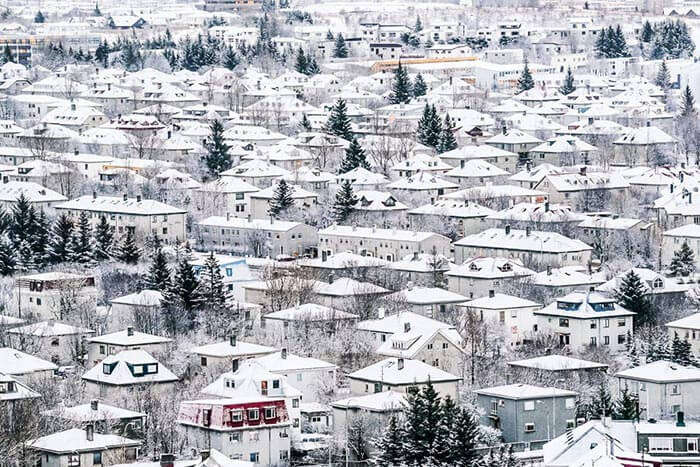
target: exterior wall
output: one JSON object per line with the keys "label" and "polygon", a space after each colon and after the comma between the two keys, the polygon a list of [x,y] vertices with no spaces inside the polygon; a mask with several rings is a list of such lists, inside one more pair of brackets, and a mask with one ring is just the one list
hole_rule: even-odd
{"label": "exterior wall", "polygon": [[[549,440],[565,433],[568,425],[575,426],[576,405],[574,396],[562,397],[562,396],[529,400],[517,400],[505,399],[489,395],[477,394],[477,406],[483,410],[480,424],[499,428],[506,443],[529,443],[540,445]],[[534,430],[525,431],[528,423],[534,423]],[[525,410],[526,404],[533,409]],[[497,405],[494,412],[493,405]]]}
{"label": "exterior wall", "polygon": [[133,392],[143,390],[152,390],[157,393],[173,392],[175,386],[175,382],[154,384],[141,384],[118,386],[102,384],[91,381],[85,381],[86,392],[91,398],[95,398],[117,404],[122,400],[127,398],[129,399],[134,397]]}
{"label": "exterior wall", "polygon": [[253,453],[257,453],[258,461],[256,465],[275,466],[285,466],[289,463],[280,458],[286,454],[288,460],[291,446],[290,437],[280,436],[287,431],[286,427],[267,426],[251,430],[243,430],[239,431],[241,441],[237,441],[231,437],[231,432],[219,432],[198,427],[184,426],[186,437],[190,446],[203,449],[216,449],[232,459],[238,459],[251,462]]}
{"label": "exterior wall", "polygon": [[487,296],[490,290],[497,292],[505,292],[510,282],[521,280],[521,277],[498,278],[494,279],[482,279],[466,277],[447,276],[448,282],[448,290],[452,292],[460,294],[471,299]]}
{"label": "exterior wall", "polygon": [[277,371],[272,373],[283,375],[287,378],[287,382],[293,387],[302,393],[302,400],[305,402],[319,402],[319,388],[326,386],[335,387],[336,379],[336,368],[326,368],[324,369],[304,369],[281,371]]}
{"label": "exterior wall", "polygon": [[285,232],[218,226],[199,226],[198,230],[204,247],[244,253],[250,246],[247,237],[248,233],[261,232],[268,238],[271,257],[278,254],[299,255],[303,254],[310,248],[317,245],[317,234],[315,229],[306,225],[299,225]]}
{"label": "exterior wall", "polygon": [[28,345],[32,350],[32,354],[46,360],[48,360],[58,365],[63,365],[70,364],[76,356],[77,351],[83,338],[89,338],[92,334],[89,333],[57,336],[39,336],[23,335],[7,333],[11,348],[23,348],[22,345]]}
{"label": "exterior wall", "polygon": [[523,343],[523,339],[528,337],[533,333],[536,322],[533,312],[541,308],[539,305],[535,307],[517,308],[497,310],[493,309],[471,308],[471,310],[479,314],[483,321],[491,321],[498,324],[502,327],[505,338],[505,343],[512,347]]}
{"label": "exterior wall", "polygon": [[689,237],[669,236],[663,235],[662,240],[661,254],[662,260],[662,267],[668,267],[670,264],[674,254],[674,252],[680,249],[684,241],[686,242],[695,255],[695,262],[696,268],[700,268],[700,238],[696,237]]}
{"label": "exterior wall", "polygon": [[508,249],[506,244],[501,248],[490,248],[467,246],[455,245],[455,259],[459,265],[469,258],[487,256],[498,256],[513,259],[519,259],[525,264],[536,261],[543,265],[549,265],[553,267],[572,266],[578,266],[586,264],[591,258],[591,250],[569,252],[553,253],[536,251],[514,250]]}
{"label": "exterior wall", "polygon": [[12,307],[23,319],[29,315],[39,320],[62,319],[60,315],[60,305],[61,299],[69,298],[78,302],[75,306],[85,307],[91,310],[95,309],[97,302],[96,298],[97,294],[95,287],[79,287],[67,286],[66,290],[56,289],[45,289],[41,291],[32,291],[27,287],[15,288],[12,292]]}
{"label": "exterior wall", "polygon": [[91,364],[96,365],[109,355],[115,355],[124,350],[133,350],[140,349],[145,351],[152,355],[164,352],[168,349],[169,345],[168,343],[159,343],[140,345],[128,346],[130,345],[123,345],[104,344],[96,342],[88,343],[88,366]]}
{"label": "exterior wall", "polygon": [[[268,211],[270,208],[270,200],[266,198],[256,198],[254,194],[250,198],[250,213],[254,219],[266,219],[270,217]],[[315,197],[298,198],[294,198],[294,205],[298,208],[309,207],[317,203],[317,198]]]}
{"label": "exterior wall", "polygon": [[678,328],[667,326],[667,331],[672,342],[673,337],[676,332],[681,339],[687,338],[689,343],[691,344],[691,351],[694,356],[700,354],[700,329],[692,329]]}
{"label": "exterior wall", "polygon": [[662,419],[675,418],[677,412],[682,411],[689,414],[699,413],[700,407],[700,400],[694,396],[700,389],[700,381],[694,381],[675,383],[663,383],[643,382],[625,378],[617,377],[617,394],[627,386],[628,392],[639,395],[640,411],[640,419],[654,418],[658,420]]}
{"label": "exterior wall", "polygon": [[[79,454],[79,467],[85,467],[99,466],[102,467],[122,463],[126,461],[135,461],[137,455],[138,449],[134,447],[132,448],[115,448],[103,451],[87,452],[83,452]],[[68,467],[73,453],[67,454],[43,453],[37,452],[38,461],[35,465],[38,467]],[[95,463],[95,453],[101,453],[101,463]]]}
{"label": "exterior wall", "polygon": [[422,241],[412,241],[384,239],[350,237],[335,235],[321,234],[319,237],[319,250],[334,252],[351,251],[356,254],[363,254],[370,256],[394,261],[414,252],[425,253],[431,253],[435,247],[437,254],[450,256],[451,245],[449,239],[436,235]]}
{"label": "exterior wall", "polygon": [[[375,386],[380,383],[382,391],[392,391],[402,393],[408,393],[409,389],[415,387],[420,389],[428,383],[418,383],[411,385],[390,385],[389,383],[377,381],[370,381],[348,378],[350,385],[350,394],[363,395],[375,393]],[[436,392],[443,397],[449,396],[455,401],[459,399],[457,381],[451,381],[449,382],[433,382],[433,386]]]}
{"label": "exterior wall", "polygon": [[[567,316],[569,326],[563,326],[560,317],[534,314],[539,331],[549,331],[559,336],[569,335],[569,346],[573,349],[580,349],[592,345],[592,338],[595,338],[595,345],[608,347],[611,352],[622,352],[626,350],[625,342],[628,331],[633,336],[633,320],[632,316],[589,319],[574,319]],[[609,337],[609,344],[605,344],[605,337]],[[590,327],[595,324],[595,328]]]}
{"label": "exterior wall", "polygon": [[234,217],[246,217],[250,212],[250,192],[232,193],[224,193],[212,190],[194,190],[192,194],[194,205],[198,211],[205,215],[230,215]]}

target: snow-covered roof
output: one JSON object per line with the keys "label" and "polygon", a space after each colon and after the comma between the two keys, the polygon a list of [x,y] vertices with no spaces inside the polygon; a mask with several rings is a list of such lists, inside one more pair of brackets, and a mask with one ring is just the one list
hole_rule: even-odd
{"label": "snow-covered roof", "polygon": [[96,400],[92,402],[71,407],[61,407],[44,412],[44,414],[49,415],[63,419],[83,423],[110,420],[114,420],[146,417],[146,413],[134,411],[106,404],[101,401]]}
{"label": "snow-covered roof", "polygon": [[648,223],[640,219],[610,216],[585,216],[583,220],[578,224],[578,228],[598,229],[625,231],[631,229],[640,224],[647,225]]}
{"label": "snow-covered roof", "polygon": [[468,298],[456,293],[437,287],[425,287],[413,286],[406,289],[401,290],[389,296],[389,299],[396,298],[408,304],[417,305],[444,304],[466,302]]}
{"label": "snow-covered roof", "polygon": [[26,385],[17,380],[11,376],[6,374],[0,373],[0,384],[4,386],[4,392],[0,392],[0,402],[27,399],[32,399],[41,397],[41,394],[33,390]]}
{"label": "snow-covered roof", "polygon": [[111,434],[102,434],[94,432],[91,440],[88,439],[86,430],[77,428],[73,428],[36,439],[28,443],[29,447],[35,450],[55,453],[90,452],[127,447],[139,446],[142,441],[134,440]]}
{"label": "snow-covered roof", "polygon": [[89,329],[49,320],[50,321],[39,322],[7,330],[7,332],[11,334],[17,334],[28,335],[36,337],[63,336],[72,335],[86,335],[93,334],[95,331]]}
{"label": "snow-covered roof", "polygon": [[435,255],[424,253],[414,253],[409,255],[404,256],[401,260],[390,263],[388,266],[391,269],[399,271],[426,273],[431,273],[437,271],[444,272],[450,270],[454,265],[449,258],[443,255]]}
{"label": "snow-covered roof", "polygon": [[483,145],[471,145],[461,146],[453,150],[442,153],[438,156],[442,159],[470,160],[471,159],[488,159],[502,157],[512,157],[517,158],[517,154],[489,145],[485,144]]}
{"label": "snow-covered roof", "polygon": [[210,227],[217,227],[269,231],[286,232],[296,227],[306,225],[298,222],[275,220],[266,218],[264,219],[252,219],[232,217],[216,216],[212,216],[199,221],[198,226]]}
{"label": "snow-covered roof", "polygon": [[231,340],[230,340],[194,347],[188,352],[195,354],[220,358],[226,357],[230,357],[256,355],[263,355],[277,352],[275,348],[257,344],[236,340],[235,345],[231,345]]}
{"label": "snow-covered roof", "polygon": [[614,141],[614,144],[623,145],[641,145],[664,144],[676,143],[676,139],[669,135],[659,128],[655,126],[645,126],[643,127],[635,128],[621,136],[621,137]]}
{"label": "snow-covered roof", "polygon": [[666,327],[686,329],[696,329],[700,330],[700,313],[695,313],[688,316],[669,322],[665,324]]}
{"label": "snow-covered roof", "polygon": [[[136,384],[169,383],[177,381],[177,376],[159,362],[146,351],[139,349],[135,350],[124,350],[114,355],[110,355],[95,366],[83,374],[82,379],[96,383],[118,386],[127,386]],[[106,372],[109,366],[111,371]]]}
{"label": "snow-covered roof", "polygon": [[83,211],[117,213],[132,215],[141,215],[150,216],[155,215],[184,214],[186,211],[155,200],[119,197],[103,196],[93,196],[87,195],[56,205],[56,209],[61,209]]}
{"label": "snow-covered roof", "polygon": [[0,349],[0,372],[9,375],[23,375],[35,372],[56,370],[58,366],[45,360],[9,347],[4,347]]}
{"label": "snow-covered roof", "polygon": [[695,367],[686,367],[670,361],[659,360],[654,362],[625,370],[616,373],[615,376],[619,378],[629,379],[659,383],[695,382],[700,380],[700,369]]}
{"label": "snow-covered roof", "polygon": [[41,203],[66,201],[68,198],[55,191],[33,182],[13,181],[8,181],[5,183],[0,183],[0,201],[9,202],[15,202],[22,195],[31,203]]}
{"label": "snow-covered roof", "polygon": [[363,396],[347,398],[336,401],[331,404],[333,407],[341,409],[359,409],[374,412],[396,412],[404,410],[406,406],[406,395],[402,393],[394,391],[384,391]]}
{"label": "snow-covered roof", "polygon": [[662,235],[666,236],[679,237],[700,238],[700,225],[691,223],[676,228],[664,231]]}
{"label": "snow-covered roof", "polygon": [[419,172],[412,176],[407,178],[401,178],[385,186],[390,189],[413,191],[438,190],[441,189],[455,189],[459,187],[459,185],[445,180],[429,172]]}
{"label": "snow-covered roof", "polygon": [[407,330],[421,334],[431,334],[438,329],[454,329],[454,326],[411,311],[403,311],[399,313],[386,316],[383,318],[367,320],[357,323],[357,329],[367,331],[389,334],[395,334],[407,332]]}
{"label": "snow-covered roof", "polygon": [[319,295],[324,296],[347,297],[356,295],[379,294],[388,293],[389,290],[368,282],[363,282],[350,278],[339,278],[330,283],[318,281],[314,283],[314,292]]}
{"label": "snow-covered roof", "polygon": [[[296,185],[286,184],[290,190],[289,194],[291,198],[296,199],[316,198],[319,196],[315,193],[304,189],[300,186]],[[250,194],[250,198],[272,200],[276,195],[277,185],[273,185],[262,190],[260,190]]]}
{"label": "snow-covered roof", "polygon": [[454,243],[455,246],[525,251],[534,251],[548,253],[559,253],[585,251],[593,249],[579,239],[571,239],[555,232],[531,231],[514,229],[492,228],[479,233],[470,235],[461,239]]}
{"label": "snow-covered roof", "polygon": [[116,304],[134,306],[159,306],[164,297],[161,292],[153,290],[143,290],[143,291],[126,295],[121,297],[113,298],[109,303]]}
{"label": "snow-covered roof", "polygon": [[637,314],[622,307],[612,298],[599,292],[591,291],[586,292],[572,292],[562,297],[558,298],[552,303],[540,310],[534,312],[535,315],[541,315],[563,317],[575,319],[589,319],[633,316]]}
{"label": "snow-covered roof", "polygon": [[586,215],[575,212],[572,207],[566,204],[534,203],[518,203],[509,208],[494,213],[488,216],[488,219],[504,221],[521,222],[553,223],[566,222],[579,222],[586,219]]}
{"label": "snow-covered roof", "polygon": [[172,342],[172,339],[165,337],[144,333],[131,329],[125,329],[120,331],[93,337],[87,340],[90,342],[122,346],[130,346],[156,344],[167,343]]}
{"label": "snow-covered roof", "polygon": [[308,321],[322,321],[345,320],[354,320],[359,319],[358,315],[346,312],[321,305],[312,303],[307,303],[293,307],[265,314],[262,318],[266,320],[299,321],[305,322]]}
{"label": "snow-covered roof", "polygon": [[459,277],[470,277],[483,279],[510,278],[523,277],[532,275],[536,272],[525,267],[519,260],[500,257],[478,257],[466,261],[462,264],[451,269],[445,275]]}
{"label": "snow-covered roof", "polygon": [[510,174],[508,172],[482,159],[472,159],[464,161],[463,165],[453,168],[445,173],[445,176],[457,178],[476,178],[499,177],[503,177]]}
{"label": "snow-covered roof", "polygon": [[544,398],[563,397],[575,397],[579,394],[573,391],[561,389],[553,387],[542,387],[525,384],[512,384],[474,390],[476,394],[515,400],[527,400]]}
{"label": "snow-covered roof", "polygon": [[256,358],[253,360],[261,365],[270,372],[277,373],[282,373],[290,371],[317,369],[333,369],[338,368],[334,364],[315,358],[299,356],[288,352],[276,352],[271,354]]}
{"label": "snow-covered roof", "polygon": [[602,284],[605,280],[605,274],[602,272],[593,273],[589,274],[583,267],[577,266],[564,266],[566,267],[548,269],[537,273],[534,277],[533,282],[534,285],[549,287],[569,287],[582,286],[580,287],[586,289],[590,286]]}
{"label": "snow-covered roof", "polygon": [[[372,382],[381,382],[393,385],[406,385],[426,383],[431,382],[436,383],[445,382],[460,381],[460,377],[447,372],[418,360],[399,358],[387,358],[352,373],[348,375],[348,378]],[[403,368],[401,368],[401,361],[403,361]]]}
{"label": "snow-covered roof", "polygon": [[608,365],[591,361],[583,360],[561,355],[546,355],[527,359],[507,362],[509,366],[532,369],[538,370],[553,371],[585,370],[596,369],[607,369]]}
{"label": "snow-covered roof", "polygon": [[447,240],[448,238],[432,232],[426,232],[396,229],[384,229],[372,227],[360,227],[352,225],[332,225],[324,229],[319,230],[319,235],[359,238],[371,238],[377,240],[385,240],[407,242],[419,242],[424,241],[434,236],[441,237]]}
{"label": "snow-covered roof", "polygon": [[312,259],[303,259],[298,261],[298,264],[302,266],[324,269],[366,268],[370,267],[373,268],[385,267],[389,262],[379,258],[359,255],[348,251],[349,252],[339,252],[326,257],[326,259],[320,257]]}
{"label": "snow-covered roof", "polygon": [[535,302],[519,297],[496,292],[493,296],[488,295],[471,300],[464,303],[464,306],[471,308],[498,310],[521,308],[537,307],[542,306]]}

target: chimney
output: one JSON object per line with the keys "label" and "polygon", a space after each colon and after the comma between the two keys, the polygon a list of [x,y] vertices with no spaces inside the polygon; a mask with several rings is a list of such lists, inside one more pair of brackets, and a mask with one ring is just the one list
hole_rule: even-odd
{"label": "chimney", "polygon": [[321,260],[322,262],[326,262],[327,260],[327,256],[328,256],[326,251],[322,251],[321,254]]}
{"label": "chimney", "polygon": [[670,184],[670,193],[673,193],[674,191],[674,184]]}
{"label": "chimney", "polygon": [[79,155],[79,151],[76,147],[76,149],[74,149],[74,155],[77,155],[75,156]]}
{"label": "chimney", "polygon": [[678,411],[676,415],[677,417],[676,426],[679,427],[684,427],[686,426],[684,420],[684,412],[682,411]]}
{"label": "chimney", "polygon": [[549,277],[552,273],[552,270],[551,265],[547,265],[546,272],[546,273]]}
{"label": "chimney", "polygon": [[134,327],[132,326],[128,326],[127,329],[127,336],[133,336],[134,334]]}
{"label": "chimney", "polygon": [[96,191],[93,191],[92,194],[93,199],[96,199],[97,197],[97,195]]}
{"label": "chimney", "polygon": [[282,359],[286,359],[287,357],[287,350],[286,348],[282,348],[281,351],[281,357]]}
{"label": "chimney", "polygon": [[587,168],[585,165],[580,167],[580,175],[581,175],[585,176],[587,172]]}
{"label": "chimney", "polygon": [[397,369],[399,370],[403,370],[404,366],[404,359],[401,357],[400,356],[397,360]]}
{"label": "chimney", "polygon": [[92,401],[91,399],[90,406],[92,411],[97,411],[98,409],[98,405],[99,403],[97,399],[93,399]]}
{"label": "chimney", "polygon": [[234,335],[231,335],[229,341],[231,347],[236,347],[237,341],[237,337],[234,333]]}
{"label": "chimney", "polygon": [[530,236],[531,232],[531,228],[532,227],[528,226],[526,228],[526,236]]}
{"label": "chimney", "polygon": [[385,317],[386,312],[385,308],[381,307],[380,306],[377,310],[378,318],[380,319],[384,319]]}
{"label": "chimney", "polygon": [[409,322],[404,322],[404,332],[409,332],[411,329],[411,323]]}
{"label": "chimney", "polygon": [[201,462],[202,462],[206,461],[209,457],[210,455],[210,451],[208,450],[203,450],[201,451],[200,452]]}
{"label": "chimney", "polygon": [[489,298],[494,298],[495,296],[495,290],[491,289],[492,290],[489,290],[488,294]]}
{"label": "chimney", "polygon": [[227,222],[230,221],[230,212],[227,212],[226,214],[226,218]]}
{"label": "chimney", "polygon": [[328,277],[328,282],[329,284],[333,284],[334,282],[334,274],[332,273],[330,273]]}
{"label": "chimney", "polygon": [[123,195],[123,201],[127,201],[128,200],[128,196],[125,192]]}
{"label": "chimney", "polygon": [[549,201],[546,201],[544,205],[544,208],[545,212],[549,212],[550,208],[550,204]]}
{"label": "chimney", "polygon": [[502,134],[506,135],[505,134],[507,133],[507,129],[505,125],[503,125],[502,130]]}
{"label": "chimney", "polygon": [[142,201],[142,197],[140,194],[136,196],[136,201],[140,203]]}
{"label": "chimney", "polygon": [[94,439],[94,427],[92,424],[88,424],[85,428],[86,436],[87,441],[93,441]]}
{"label": "chimney", "polygon": [[247,222],[250,222],[248,223],[252,222],[252,215],[250,214],[248,214],[247,218]]}
{"label": "chimney", "polygon": [[173,454],[161,454],[160,461],[160,467],[174,467],[175,457]]}
{"label": "chimney", "polygon": [[511,226],[510,225],[506,225],[505,228],[505,234],[508,235],[509,235],[511,230]]}
{"label": "chimney", "polygon": [[233,359],[232,362],[232,373],[236,373],[238,371],[239,367],[239,359]]}

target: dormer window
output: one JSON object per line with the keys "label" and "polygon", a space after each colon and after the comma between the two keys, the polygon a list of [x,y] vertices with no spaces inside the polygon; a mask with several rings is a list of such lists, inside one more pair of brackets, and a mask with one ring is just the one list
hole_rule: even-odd
{"label": "dormer window", "polygon": [[664,283],[662,279],[661,278],[657,278],[653,281],[652,286],[653,288],[658,289],[659,289],[664,287]]}
{"label": "dormer window", "polygon": [[108,375],[112,373],[113,367],[111,364],[107,363],[103,363],[103,374],[107,374]]}
{"label": "dormer window", "polygon": [[15,387],[15,383],[13,381],[10,381],[6,382],[0,383],[0,393],[2,394],[7,393],[11,393],[16,391]]}

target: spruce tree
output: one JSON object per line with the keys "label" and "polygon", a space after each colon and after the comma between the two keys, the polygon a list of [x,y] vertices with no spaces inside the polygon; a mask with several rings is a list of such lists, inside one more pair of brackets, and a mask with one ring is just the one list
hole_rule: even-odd
{"label": "spruce tree", "polygon": [[695,102],[694,97],[690,88],[687,84],[681,96],[681,104],[680,108],[681,110],[680,115],[683,117],[693,117],[696,115]]}
{"label": "spruce tree", "polygon": [[647,296],[648,290],[637,273],[632,268],[622,279],[619,288],[614,291],[614,296],[620,306],[635,313],[634,321],[635,329],[650,324],[654,324],[655,320],[652,304]]}
{"label": "spruce tree", "polygon": [[653,28],[651,24],[648,20],[646,20],[643,25],[643,27],[640,36],[640,40],[645,43],[651,43],[654,37],[654,32]]}
{"label": "spruce tree", "polygon": [[665,60],[663,60],[659,67],[658,72],[655,79],[655,84],[665,91],[669,89],[671,85],[670,80],[670,74]]}
{"label": "spruce tree", "polygon": [[333,210],[335,221],[339,224],[344,223],[348,217],[355,209],[358,199],[354,194],[352,186],[349,180],[345,180],[336,194],[335,198],[335,202],[333,206]]}
{"label": "spruce tree", "polygon": [[100,216],[100,220],[95,229],[95,249],[94,256],[96,260],[106,260],[110,259],[112,255],[114,236],[114,229],[108,222],[106,216]]}
{"label": "spruce tree", "polygon": [[594,47],[598,58],[609,58],[610,54],[610,42],[607,30],[604,26],[600,31]]}
{"label": "spruce tree", "polygon": [[26,272],[35,270],[37,268],[37,264],[35,262],[34,254],[31,243],[27,240],[22,240],[16,247],[16,255],[17,261],[16,265],[18,270],[21,272]]}
{"label": "spruce tree", "polygon": [[517,83],[518,87],[518,93],[524,92],[529,90],[535,87],[534,80],[529,69],[529,64],[526,58],[524,64],[523,71],[522,71]]}
{"label": "spruce tree", "polygon": [[39,10],[35,16],[34,18],[34,22],[37,23],[44,23],[45,21],[45,17],[41,11]]}
{"label": "spruce tree", "polygon": [[564,82],[560,88],[559,87],[559,92],[564,95],[568,95],[575,91],[574,80],[573,72],[570,66],[567,70],[567,73]]}
{"label": "spruce tree", "polygon": [[99,5],[97,2],[93,11],[93,15],[97,17],[102,16],[101,9],[100,11]]}
{"label": "spruce tree", "polygon": [[418,97],[426,95],[427,91],[427,86],[421,74],[419,72],[415,78],[413,84],[413,97]]}
{"label": "spruce tree", "polygon": [[667,361],[672,359],[672,352],[667,333],[662,331],[656,335],[656,337],[649,342],[646,351],[645,363],[650,363],[661,360]]}
{"label": "spruce tree", "polygon": [[225,51],[222,58],[222,66],[232,71],[239,65],[240,61],[239,57],[231,46],[228,46]]}
{"label": "spruce tree", "polygon": [[616,420],[635,420],[638,416],[638,400],[637,396],[629,391],[627,384],[620,391],[619,397],[615,400],[613,416]]}
{"label": "spruce tree", "polygon": [[223,124],[217,119],[210,124],[210,134],[207,140],[206,148],[207,152],[205,161],[210,174],[214,177],[218,176],[222,172],[231,168],[232,162],[229,152],[230,146],[225,143]]}
{"label": "spruce tree", "polygon": [[695,264],[694,253],[690,248],[688,244],[684,241],[680,249],[680,250],[675,251],[670,265],[670,271],[673,276],[681,276],[686,277],[695,272]]}
{"label": "spruce tree", "polygon": [[344,39],[342,34],[339,32],[335,39],[333,54],[333,58],[347,58],[349,53],[348,52],[347,46]]}
{"label": "spruce tree", "polygon": [[144,285],[146,289],[161,291],[167,291],[171,285],[171,273],[167,259],[162,249],[162,246],[158,245],[151,255],[151,262],[146,276],[144,279]]}
{"label": "spruce tree", "polygon": [[388,424],[381,437],[374,441],[374,456],[371,463],[377,467],[383,467],[398,466],[403,463],[403,451],[402,447],[403,435],[402,430],[397,420],[396,416],[391,416]]}
{"label": "spruce tree", "polygon": [[345,151],[345,156],[341,163],[339,170],[340,174],[346,173],[358,167],[361,167],[369,170],[370,166],[366,158],[366,153],[356,138],[352,138],[351,143]]}
{"label": "spruce tree", "polygon": [[445,118],[442,125],[439,143],[437,149],[438,152],[441,153],[447,152],[455,149],[458,147],[456,139],[454,135],[456,128],[453,123],[448,114],[446,114]]}
{"label": "spruce tree", "polygon": [[591,400],[590,406],[591,410],[591,414],[594,418],[611,416],[614,405],[606,382],[602,381],[598,387]]}
{"label": "spruce tree", "polygon": [[226,307],[230,299],[229,295],[225,287],[221,273],[220,265],[213,252],[210,252],[206,259],[198,277],[199,287],[199,291],[202,305],[207,309],[217,311],[223,311]]}
{"label": "spruce tree", "polygon": [[17,262],[14,249],[10,240],[5,234],[0,237],[0,275],[5,276],[14,274]]}
{"label": "spruce tree", "polygon": [[167,296],[183,310],[190,313],[188,316],[190,324],[194,323],[194,316],[191,312],[199,308],[202,302],[202,298],[199,289],[199,283],[193,268],[187,258],[183,258],[178,264]]}
{"label": "spruce tree", "polygon": [[474,467],[480,457],[479,453],[476,449],[481,443],[481,432],[478,417],[473,411],[465,407],[461,407],[458,411],[454,425],[454,430],[451,436],[454,463],[455,467]]}
{"label": "spruce tree", "polygon": [[49,221],[46,217],[42,208],[35,218],[35,222],[32,239],[32,247],[34,255],[34,260],[38,267],[43,267],[50,261],[49,254],[49,249],[50,227]]}
{"label": "spruce tree", "polygon": [[613,58],[628,57],[631,55],[623,32],[620,24],[618,24],[614,30],[613,39],[613,43],[612,47],[614,51]]}
{"label": "spruce tree", "polygon": [[413,30],[415,33],[419,33],[423,30],[423,26],[419,15],[418,17],[417,15],[416,20]]}
{"label": "spruce tree", "polygon": [[319,66],[314,55],[310,55],[308,58],[307,72],[306,73],[307,75],[312,76],[320,73],[321,71]]}
{"label": "spruce tree", "polygon": [[276,189],[275,187],[273,198],[271,199],[268,214],[273,217],[277,217],[282,213],[294,205],[293,194],[293,188],[288,185],[284,179],[281,179],[278,183]]}
{"label": "spruce tree", "polygon": [[31,245],[35,230],[36,218],[36,213],[34,208],[22,192],[12,208],[12,217],[10,229],[10,235],[15,248],[19,248],[20,243],[25,242]]}
{"label": "spruce tree", "polygon": [[78,217],[78,221],[75,226],[72,242],[73,257],[71,261],[78,263],[85,264],[89,264],[93,262],[94,258],[93,254],[95,249],[92,227],[88,216],[87,211],[82,211]]}
{"label": "spruce tree", "polygon": [[132,229],[127,228],[126,234],[123,239],[122,243],[120,244],[115,256],[118,260],[127,264],[137,264],[141,255],[141,251],[136,242],[134,233]]}
{"label": "spruce tree", "polygon": [[687,338],[683,339],[679,337],[677,332],[674,332],[674,337],[671,344],[671,360],[679,365],[690,366],[695,364],[695,360],[692,354],[692,347]]}
{"label": "spruce tree", "polygon": [[326,34],[326,40],[330,40],[329,41],[336,39],[335,38],[331,30],[329,29]]}
{"label": "spruce tree", "polygon": [[427,458],[427,448],[424,441],[426,429],[425,422],[426,402],[419,391],[407,394],[407,406],[404,412],[405,419],[404,423],[402,444],[402,448],[404,459],[404,463],[408,465],[421,465]]}
{"label": "spruce tree", "polygon": [[345,100],[340,97],[331,108],[330,115],[326,123],[324,130],[328,133],[345,139],[349,141],[352,139],[352,130],[350,120],[347,114],[347,108]]}
{"label": "spruce tree", "polygon": [[308,64],[307,59],[302,46],[299,46],[296,57],[295,65],[295,69],[298,73],[307,74],[307,70]]}
{"label": "spruce tree", "polygon": [[305,131],[307,131],[307,132],[312,130],[312,126],[310,121],[307,116],[306,113],[303,113],[302,119],[300,123],[301,128]]}
{"label": "spruce tree", "polygon": [[392,90],[388,101],[392,104],[408,103],[411,98],[411,84],[410,79],[406,70],[399,61],[398,67],[396,68],[392,82]]}
{"label": "spruce tree", "polygon": [[72,220],[67,214],[63,213],[56,219],[53,225],[49,242],[49,260],[55,264],[66,262],[70,260],[73,256],[72,241],[74,225]]}
{"label": "spruce tree", "polygon": [[0,60],[2,64],[12,62],[16,61],[14,59],[14,57],[12,51],[9,46],[10,45],[6,44],[3,50],[2,58]]}
{"label": "spruce tree", "polygon": [[418,123],[417,138],[419,142],[427,146],[437,149],[442,135],[442,125],[434,105],[432,106],[426,104],[421,118]]}
{"label": "spruce tree", "polygon": [[452,398],[448,396],[442,400],[440,418],[437,425],[437,429],[434,446],[431,452],[431,458],[428,465],[456,465],[456,453],[454,450],[452,435],[456,428],[456,420],[458,412],[458,408]]}

